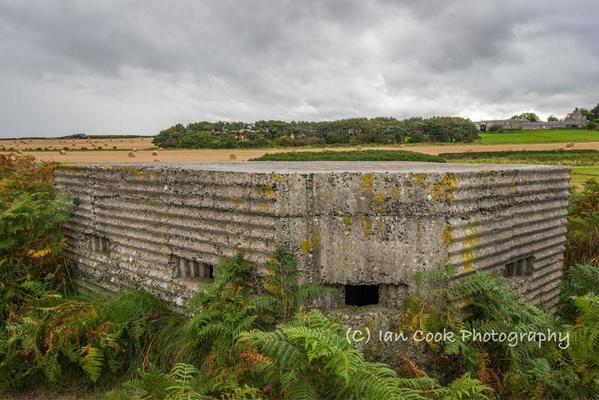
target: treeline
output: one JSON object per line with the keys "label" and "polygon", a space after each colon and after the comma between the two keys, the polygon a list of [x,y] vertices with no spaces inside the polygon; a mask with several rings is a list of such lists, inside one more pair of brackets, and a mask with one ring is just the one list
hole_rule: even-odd
{"label": "treeline", "polygon": [[203,122],[191,123],[186,126],[178,124],[160,132],[154,139],[155,145],[165,148],[227,148],[250,147],[275,147],[335,145],[384,144],[394,144],[428,142],[471,142],[478,138],[477,128],[469,119],[458,117],[413,118],[402,120],[392,118],[378,117],[376,118],[357,118],[318,122],[300,121],[289,122],[276,120],[252,122]]}

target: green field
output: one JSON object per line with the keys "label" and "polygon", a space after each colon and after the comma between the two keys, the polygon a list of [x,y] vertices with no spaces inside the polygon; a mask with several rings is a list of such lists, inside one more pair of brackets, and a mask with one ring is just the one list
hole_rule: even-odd
{"label": "green field", "polygon": [[441,157],[450,162],[481,163],[515,163],[538,164],[572,165],[585,166],[599,166],[599,151],[593,150],[549,150],[547,151],[515,151],[481,152],[447,153],[438,154]]}
{"label": "green field", "polygon": [[437,162],[446,162],[443,158],[437,156],[414,152],[397,150],[356,150],[352,151],[306,151],[296,152],[268,153],[258,158],[252,159],[249,161],[414,161]]}
{"label": "green field", "polygon": [[572,166],[572,185],[580,188],[586,180],[595,178],[599,182],[599,151],[593,150],[569,150],[481,152],[448,153],[435,156],[412,152],[392,150],[364,150],[362,151],[327,151],[291,152],[268,154],[250,161],[419,161],[465,163],[487,163],[501,164],[505,163],[522,164],[539,164],[568,165]]}
{"label": "green field", "polygon": [[572,181],[572,185],[576,187],[582,187],[585,181],[592,179],[594,179],[599,183],[599,166],[573,166],[571,174]]}
{"label": "green field", "polygon": [[572,166],[571,177],[572,175],[572,185],[576,187],[581,187],[586,180],[595,179],[599,182],[599,151],[591,150],[557,150],[553,151],[516,151],[494,152],[475,152],[444,154],[439,155],[450,162],[477,163],[514,163],[537,164],[569,165]]}
{"label": "green field", "polygon": [[557,129],[555,130],[527,130],[507,132],[489,133],[479,133],[480,137],[479,144],[515,144],[538,143],[584,142],[599,141],[599,131],[594,130],[574,129]]}

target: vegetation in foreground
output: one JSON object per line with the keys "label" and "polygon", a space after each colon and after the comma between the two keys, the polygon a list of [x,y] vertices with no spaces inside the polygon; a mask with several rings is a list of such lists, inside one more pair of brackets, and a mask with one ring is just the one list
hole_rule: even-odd
{"label": "vegetation in foreground", "polygon": [[[597,292],[599,269],[591,265],[574,265],[582,261],[596,264],[596,253],[589,258],[577,241],[592,251],[591,243],[575,234],[568,242],[572,265],[567,271],[561,308],[563,319],[531,305],[523,304],[518,296],[506,288],[504,278],[479,273],[454,281],[452,268],[416,277],[423,290],[409,300],[400,329],[430,331],[476,329],[481,332],[519,332],[552,330],[570,334],[570,347],[561,350],[555,342],[521,344],[513,347],[506,343],[458,341],[441,343],[427,342],[419,344],[427,358],[420,364],[408,354],[398,354],[405,367],[394,367],[369,361],[345,339],[345,327],[307,305],[309,299],[322,295],[325,289],[297,284],[298,271],[293,257],[281,249],[273,257],[260,294],[246,284],[255,267],[238,256],[220,263],[215,284],[203,286],[183,314],[176,313],[150,294],[131,290],[111,297],[77,295],[69,288],[68,269],[62,257],[60,226],[68,212],[68,200],[53,197],[48,164],[36,164],[29,158],[0,156],[0,228],[0,301],[2,316],[0,323],[0,386],[7,392],[32,386],[60,387],[67,381],[90,387],[115,387],[107,396],[113,399],[272,399],[291,398],[396,399],[595,398],[599,390],[599,298]],[[592,186],[572,198],[572,222],[585,231],[597,224],[596,198],[599,188]]]}
{"label": "vegetation in foreground", "polygon": [[249,161],[413,161],[436,162],[446,162],[443,158],[437,156],[407,151],[395,150],[359,150],[354,151],[317,151],[287,152],[266,154],[260,157],[253,159]]}

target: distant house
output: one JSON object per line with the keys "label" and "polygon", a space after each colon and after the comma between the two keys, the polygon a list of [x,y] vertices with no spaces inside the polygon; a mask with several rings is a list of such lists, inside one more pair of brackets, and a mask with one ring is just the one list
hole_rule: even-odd
{"label": "distant house", "polygon": [[525,119],[513,119],[491,120],[483,120],[473,122],[479,131],[487,131],[494,125],[498,125],[507,130],[514,129],[549,129],[575,127],[581,127],[587,123],[587,118],[577,107],[573,112],[568,114],[563,120],[557,121],[544,121],[532,122]]}
{"label": "distant house", "polygon": [[575,109],[572,113],[568,114],[564,120],[565,121],[572,123],[587,124],[588,120],[587,116],[583,114],[582,110],[575,108]]}

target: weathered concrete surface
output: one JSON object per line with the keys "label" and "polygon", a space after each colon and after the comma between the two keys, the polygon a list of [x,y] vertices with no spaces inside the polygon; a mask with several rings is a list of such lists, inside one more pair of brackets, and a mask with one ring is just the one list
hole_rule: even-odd
{"label": "weathered concrete surface", "polygon": [[[507,263],[526,258],[532,260],[531,276],[513,279],[531,301],[552,306],[556,303],[563,259],[569,172],[567,167],[520,165],[473,165],[390,162],[255,162],[251,163],[120,165],[82,165],[61,167],[55,172],[57,189],[71,193],[76,205],[72,218],[67,222],[68,254],[79,265],[81,285],[114,290],[124,286],[141,286],[171,301],[181,303],[193,291],[177,265],[181,259],[193,260],[196,265],[215,265],[221,257],[241,252],[251,261],[263,266],[277,246],[286,245],[295,250],[306,280],[334,285],[355,284],[381,284],[380,305],[396,307],[405,295],[405,286],[414,272],[431,269],[449,263],[456,265],[462,274],[479,269],[501,273]],[[89,243],[96,236],[108,241],[108,251],[94,251]]]}

